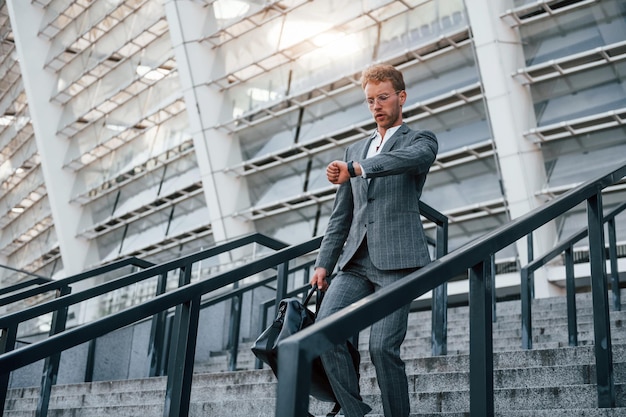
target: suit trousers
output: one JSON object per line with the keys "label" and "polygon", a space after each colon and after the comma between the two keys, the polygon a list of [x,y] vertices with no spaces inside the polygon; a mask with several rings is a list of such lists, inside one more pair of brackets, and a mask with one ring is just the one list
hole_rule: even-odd
{"label": "suit trousers", "polygon": [[[410,412],[407,380],[404,363],[400,356],[400,347],[406,335],[410,304],[398,308],[392,313],[371,326],[369,342],[369,353],[375,368],[385,417],[408,417]],[[318,321],[402,278],[418,268],[386,271],[377,269],[370,260],[365,239],[347,266],[335,276],[327,290],[317,316]],[[345,417],[362,417],[370,411],[371,407],[365,403],[360,395],[358,374],[354,369],[351,357],[344,343],[322,354],[321,358],[333,389]]]}

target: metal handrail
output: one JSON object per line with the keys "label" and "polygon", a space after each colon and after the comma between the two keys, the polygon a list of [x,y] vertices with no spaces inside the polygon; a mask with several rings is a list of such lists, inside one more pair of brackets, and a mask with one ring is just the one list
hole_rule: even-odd
{"label": "metal handrail", "polygon": [[13,285],[4,289],[6,293],[11,292],[33,285],[39,285],[39,286],[4,297],[0,298],[0,306],[24,300],[24,299],[48,292],[61,290],[62,288],[74,283],[78,282],[116,270],[126,266],[137,266],[142,268],[146,268],[154,265],[153,263],[134,257],[129,257],[77,274],[73,275],[69,277],[57,280],[48,279],[43,283],[41,278],[38,278]]}
{"label": "metal handrail", "polygon": [[[179,288],[163,294],[143,303],[92,322],[81,325],[19,349],[10,351],[0,355],[0,374],[8,374],[14,370],[86,342],[147,318],[176,307],[170,353],[170,363],[167,374],[167,386],[164,415],[175,416],[185,416],[188,412],[190,391],[199,314],[202,296],[236,282],[246,277],[254,275],[309,253],[319,248],[322,237],[317,237],[298,245],[288,247],[242,266],[196,283],[187,283]],[[126,281],[131,277],[142,279],[163,274],[175,270],[181,270],[181,277],[189,277],[193,264],[205,259],[206,251],[202,251],[134,273],[119,279]]]}
{"label": "metal handrail", "polygon": [[[27,348],[15,349],[18,325],[22,322],[52,312],[53,316],[49,340],[66,332],[67,313],[69,306],[126,286],[154,277],[159,277],[156,296],[165,292],[167,272],[181,268],[180,286],[188,284],[191,274],[191,264],[252,243],[258,243],[275,250],[286,247],[286,243],[261,234],[255,233],[159,266],[136,258],[129,258],[73,276],[46,284],[5,298],[13,302],[17,300],[17,296],[24,298],[54,289],[58,290],[58,298],[0,317],[0,352],[4,353],[0,358],[22,351]],[[56,379],[62,349],[58,350],[51,349],[46,356],[37,415],[46,416],[51,387]],[[154,314],[152,327],[150,345],[150,377],[160,372],[163,347],[164,330],[167,308]],[[95,271],[102,273],[133,263],[147,266],[144,270],[129,274],[88,289],[72,294],[69,284],[98,275]],[[0,410],[4,409],[10,373],[14,368],[2,365],[0,369]],[[28,363],[32,363],[38,360],[25,359]],[[28,346],[29,348],[43,342],[37,342]]]}
{"label": "metal handrail", "polygon": [[5,269],[24,274],[34,277],[34,278],[11,285],[0,289],[0,295],[7,294],[30,286],[37,285],[42,285],[53,280],[50,278],[46,277],[26,271],[15,268],[5,265],[0,265],[0,269]]}
{"label": "metal handrail", "polygon": [[[56,299],[16,312],[0,317],[0,329],[10,328],[20,323],[80,302],[85,301],[108,292],[127,286],[158,275],[152,272],[156,264],[135,258],[128,258],[115,263],[119,265],[130,265],[133,261],[132,265],[144,266],[144,271],[129,274],[75,294],[68,295],[63,299]],[[214,248],[207,249],[180,259],[189,258],[203,260],[250,243],[259,243],[262,237],[263,242],[268,242],[273,246],[265,245],[273,249],[286,247],[285,243],[275,240],[264,240],[268,237],[257,233]],[[50,283],[35,289],[38,293],[62,288],[72,283],[94,276],[93,271],[108,272],[113,269],[113,264],[102,267]],[[25,292],[29,297],[33,295],[30,290]],[[168,264],[177,263],[176,259]]]}
{"label": "metal handrail", "polygon": [[[448,307],[447,288],[447,281],[433,289],[431,299],[431,354],[434,356],[447,355],[447,311]],[[433,208],[423,203],[420,203],[420,212],[427,218],[435,223],[436,227],[435,254],[436,259],[443,258],[448,252],[448,218],[444,215]]]}
{"label": "metal handrail", "polygon": [[[190,283],[192,265],[216,253],[216,249],[212,248],[130,274],[96,287],[30,308],[27,312],[14,313],[11,317],[0,318],[0,330],[5,326],[3,336],[5,347],[16,341],[10,337],[15,333],[13,327],[18,320],[56,310],[66,310],[69,305],[88,299],[114,289],[155,276],[167,276],[168,272],[180,270],[179,288],[166,293],[160,293],[153,299],[100,319],[53,335],[46,339],[16,350],[10,349],[0,356],[0,376],[7,377],[11,371],[51,356],[59,356],[62,351],[81,344],[131,324],[153,317],[153,334],[160,333],[154,329],[154,322],[164,323],[168,309],[176,307],[172,329],[164,415],[172,417],[187,415],[198,326],[199,311],[212,301],[201,302],[201,296],[269,269],[277,269],[276,301],[284,298],[287,293],[286,282],[290,270],[288,262],[303,255],[309,255],[319,248],[322,237],[317,237],[301,244],[285,248],[258,260],[199,282]],[[447,218],[430,208],[425,208],[425,216],[444,218],[447,226]],[[39,399],[46,404],[38,415],[46,416],[49,390],[46,398]],[[51,381],[55,379],[51,372],[44,371],[43,380]],[[234,290],[231,295],[238,295],[249,287]],[[0,394],[6,399],[6,386]],[[151,371],[159,366],[151,363]],[[447,243],[437,246],[446,247]]]}
{"label": "metal handrail", "polygon": [[[566,298],[568,325],[568,338],[569,346],[578,346],[575,287],[573,245],[588,236],[588,228],[584,227],[559,243],[551,250],[530,262],[520,270],[521,282],[522,282],[520,294],[521,298],[522,334],[522,349],[532,349],[532,285],[534,272],[547,264],[556,257],[564,253],[565,257],[566,287]],[[621,310],[619,279],[617,268],[617,258],[615,224],[615,217],[626,209],[626,201],[603,217],[602,224],[607,224],[609,233],[609,256],[611,268],[611,288],[613,299],[613,308],[617,311]]]}
{"label": "metal handrail", "polygon": [[404,305],[458,275],[469,271],[470,343],[470,416],[475,417],[485,417],[494,415],[494,395],[492,321],[492,290],[489,280],[492,254],[496,253],[583,202],[587,201],[590,248],[590,258],[593,306],[598,405],[601,409],[615,407],[615,396],[607,287],[603,272],[603,252],[602,207],[601,190],[617,182],[626,175],[626,165],[610,171],[571,190],[541,207],[490,232],[398,281],[295,334],[281,342],[278,349],[279,370],[276,409],[276,416],[294,416],[305,415],[308,411],[312,359],[349,338],[356,331],[361,331],[394,311],[399,306]]}
{"label": "metal handrail", "polygon": [[[0,265],[1,268],[5,268],[35,276],[32,280],[25,281],[0,289],[0,295],[9,293],[34,285],[39,285],[39,287],[25,291],[6,297],[0,298],[0,306],[15,302],[30,297],[41,294],[45,292],[58,290],[67,285],[85,280],[120,268],[126,266],[137,266],[143,268],[147,268],[156,264],[136,257],[128,257],[66,278],[55,280],[37,275],[6,266]],[[259,233],[254,233],[207,250],[212,252],[212,256],[252,243],[257,243],[274,250],[282,249],[288,245],[278,240]]]}

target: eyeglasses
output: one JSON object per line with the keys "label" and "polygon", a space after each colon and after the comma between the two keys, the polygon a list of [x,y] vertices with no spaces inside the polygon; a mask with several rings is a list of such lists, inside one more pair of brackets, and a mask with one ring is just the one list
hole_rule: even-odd
{"label": "eyeglasses", "polygon": [[[379,95],[374,98],[369,98],[364,101],[365,104],[370,108],[374,106],[376,102],[377,102],[382,105],[383,104],[390,98],[392,94],[385,93]],[[397,94],[403,90],[396,90],[393,94]]]}

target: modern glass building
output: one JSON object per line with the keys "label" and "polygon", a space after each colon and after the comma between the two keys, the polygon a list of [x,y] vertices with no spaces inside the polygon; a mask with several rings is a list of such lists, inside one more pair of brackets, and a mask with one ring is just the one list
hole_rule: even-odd
{"label": "modern glass building", "polygon": [[[412,127],[435,131],[441,149],[424,189],[423,201],[450,217],[450,251],[526,213],[613,166],[626,163],[626,3],[621,0],[280,0],[0,0],[0,264],[48,277],[63,277],[131,255],[159,263],[257,231],[293,245],[324,233],[336,189],[324,176],[327,163],[342,158],[345,147],[369,135],[375,127],[359,83],[360,70],[373,63],[391,63],[403,71],[408,90],[403,119]],[[579,229],[586,207],[543,228],[534,238],[534,253],[539,254]],[[520,279],[514,272],[528,260],[525,240],[497,255],[498,286],[514,290]],[[195,280],[260,254],[253,249],[231,253],[195,271]],[[109,311],[151,295],[139,288],[132,294],[107,297],[95,311]],[[626,181],[607,189],[603,199],[607,208],[626,200]],[[540,276],[536,280],[538,296],[559,293],[559,286]],[[0,271],[0,285],[5,286],[27,277],[8,268]],[[617,236],[624,254],[625,228],[623,221]],[[586,241],[576,247],[584,258]],[[464,292],[462,281],[450,291]]]}

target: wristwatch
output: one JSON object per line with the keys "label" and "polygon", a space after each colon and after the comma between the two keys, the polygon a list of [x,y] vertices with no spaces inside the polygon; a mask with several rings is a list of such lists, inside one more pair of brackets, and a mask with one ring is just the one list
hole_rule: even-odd
{"label": "wristwatch", "polygon": [[349,161],[347,164],[347,167],[350,177],[355,177],[357,176],[355,170],[354,171],[353,161]]}

